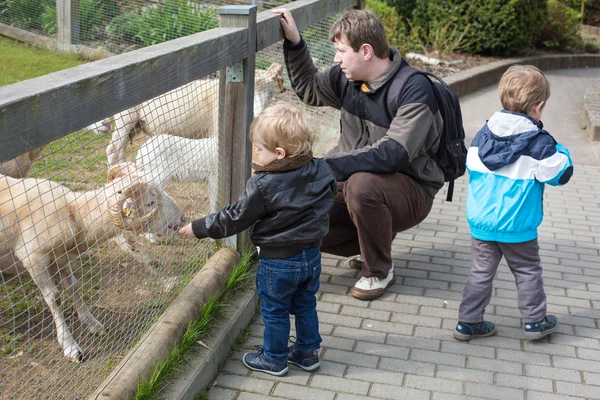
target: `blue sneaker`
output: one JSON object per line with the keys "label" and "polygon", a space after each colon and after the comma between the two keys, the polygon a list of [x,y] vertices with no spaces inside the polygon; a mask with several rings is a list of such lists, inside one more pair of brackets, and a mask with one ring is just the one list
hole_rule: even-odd
{"label": "blue sneaker", "polygon": [[288,355],[288,364],[296,366],[307,372],[314,372],[320,368],[319,358],[317,349],[309,352],[299,351],[296,347],[295,343],[289,347],[290,351]]}
{"label": "blue sneaker", "polygon": [[556,316],[552,315],[548,315],[540,321],[536,322],[529,323],[525,323],[525,338],[528,340],[537,340],[542,338],[555,331],[559,324]]}
{"label": "blue sneaker", "polygon": [[245,366],[250,369],[256,371],[263,372],[271,375],[278,376],[285,376],[288,372],[289,369],[286,363],[282,364],[276,364],[265,359],[264,356],[264,349],[260,345],[258,352],[254,353],[245,353],[242,360]]}
{"label": "blue sneaker", "polygon": [[496,334],[495,325],[489,321],[485,321],[477,323],[470,324],[463,322],[459,321],[453,333],[454,338],[462,341],[466,341],[477,338],[486,337],[492,336]]}

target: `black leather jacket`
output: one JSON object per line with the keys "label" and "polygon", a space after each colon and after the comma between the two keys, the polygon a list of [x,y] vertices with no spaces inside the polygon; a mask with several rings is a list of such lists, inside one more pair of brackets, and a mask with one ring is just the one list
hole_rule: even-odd
{"label": "black leather jacket", "polygon": [[301,167],[290,170],[257,173],[248,180],[245,191],[237,202],[192,223],[192,228],[196,237],[201,238],[209,237],[216,239],[234,235],[252,226],[251,239],[253,244],[260,247],[260,256],[267,258],[287,258],[297,254],[306,246],[320,247],[323,238],[329,230],[329,220],[328,213],[333,204],[333,200],[337,190],[337,185],[330,168],[324,160],[310,157]]}

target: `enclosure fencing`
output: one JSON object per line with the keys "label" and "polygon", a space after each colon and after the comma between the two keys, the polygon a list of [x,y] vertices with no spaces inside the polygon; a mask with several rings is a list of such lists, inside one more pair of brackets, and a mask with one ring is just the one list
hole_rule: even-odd
{"label": "enclosure fencing", "polygon": [[[214,8],[219,27],[0,88],[0,358],[0,399],[81,399],[93,392],[158,318],[220,245],[237,246],[244,236],[224,241],[182,239],[176,232],[187,223],[237,199],[251,173],[251,148],[247,136],[250,121],[267,106],[280,101],[302,104],[289,86],[284,68],[279,18],[269,11],[240,13],[238,8]],[[337,14],[356,5],[356,0],[306,0],[288,4],[319,66],[330,65],[334,59],[327,33]],[[328,108],[304,108],[317,135],[315,154],[320,156],[338,140],[339,111]],[[142,8],[161,11],[171,2],[147,2]],[[208,8],[206,4],[187,2],[192,14]],[[7,4],[17,0],[0,1],[0,18],[6,18]],[[82,36],[85,0],[79,0]],[[113,1],[117,8],[129,2]]]}

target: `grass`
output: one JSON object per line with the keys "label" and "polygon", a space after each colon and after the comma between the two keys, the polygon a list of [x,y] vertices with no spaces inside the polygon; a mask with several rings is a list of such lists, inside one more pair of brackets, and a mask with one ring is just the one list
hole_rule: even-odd
{"label": "grass", "polygon": [[[138,388],[135,400],[147,400],[159,398],[159,393],[165,386],[168,380],[174,376],[179,370],[179,366],[189,359],[192,350],[197,349],[197,341],[209,333],[209,328],[218,318],[222,316],[226,308],[236,293],[249,287],[252,281],[253,273],[253,268],[256,262],[254,254],[247,252],[242,255],[242,259],[229,278],[223,290],[214,296],[202,307],[198,319],[188,327],[180,343],[173,348],[169,357],[165,362],[158,363],[150,379],[141,383]],[[205,399],[204,394],[202,393],[196,398]]]}
{"label": "grass", "polygon": [[6,85],[33,78],[69,68],[88,62],[73,54],[55,53],[24,44],[13,39],[0,36],[0,65],[0,86]]}

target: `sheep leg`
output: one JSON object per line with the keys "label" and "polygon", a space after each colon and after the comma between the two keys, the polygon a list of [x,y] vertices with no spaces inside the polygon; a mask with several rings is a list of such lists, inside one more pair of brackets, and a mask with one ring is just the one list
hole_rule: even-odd
{"label": "sheep leg", "polygon": [[74,306],[80,320],[87,328],[90,333],[95,334],[104,334],[104,326],[94,317],[78,292],[80,286],[73,274],[69,265],[60,268],[61,278],[61,284],[65,292],[72,297]]}
{"label": "sheep leg", "polygon": [[56,330],[57,339],[63,350],[63,355],[73,361],[79,363],[83,358],[83,354],[81,349],[73,337],[67,325],[59,299],[59,295],[58,290],[49,272],[47,257],[40,257],[39,260],[32,260],[33,257],[26,257],[24,263],[28,263],[27,269],[38,287],[52,314]]}
{"label": "sheep leg", "polygon": [[109,170],[120,162],[125,160],[126,150],[128,143],[130,131],[134,130],[135,126],[139,119],[137,107],[122,112],[116,115],[114,119],[115,125],[115,129],[112,134],[111,141],[108,145],[106,150],[107,154],[107,164]]}

